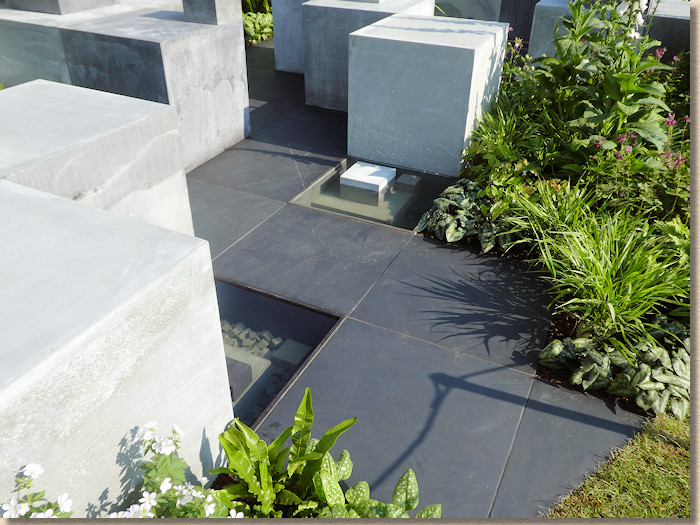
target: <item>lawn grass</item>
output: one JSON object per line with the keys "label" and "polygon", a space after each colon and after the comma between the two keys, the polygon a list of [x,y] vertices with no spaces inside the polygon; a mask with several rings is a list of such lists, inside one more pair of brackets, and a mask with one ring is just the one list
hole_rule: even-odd
{"label": "lawn grass", "polygon": [[547,514],[547,518],[690,518],[690,431],[689,418],[682,422],[665,415],[648,420],[645,429],[620,450],[581,486],[564,499]]}

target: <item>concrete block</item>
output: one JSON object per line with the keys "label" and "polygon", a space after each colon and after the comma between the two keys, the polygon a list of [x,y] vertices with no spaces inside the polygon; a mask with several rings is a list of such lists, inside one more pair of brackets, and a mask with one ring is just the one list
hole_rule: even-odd
{"label": "concrete block", "polygon": [[651,22],[649,29],[649,36],[662,42],[662,47],[667,47],[667,55],[665,59],[669,56],[677,55],[681,51],[691,51],[690,34],[690,2],[682,0],[661,0],[659,3]]}
{"label": "concrete block", "polygon": [[291,339],[287,339],[272,355],[273,362],[278,361],[282,361],[282,364],[290,364],[298,367],[311,350],[311,347],[308,346]]}
{"label": "concrete block", "polygon": [[118,3],[118,0],[7,0],[7,8],[33,11],[52,14],[63,15],[93,9],[104,7]]}
{"label": "concrete block", "polygon": [[409,174],[402,174],[396,181],[395,188],[398,190],[405,191],[415,195],[420,187],[422,180],[420,176]]}
{"label": "concrete block", "polygon": [[455,18],[464,18],[491,21],[498,21],[501,8],[501,0],[437,0],[436,4],[442,11],[436,10],[436,16],[443,16]]}
{"label": "concrete block", "polygon": [[232,399],[234,401],[239,399],[252,381],[252,367],[248,364],[231,358],[227,356],[226,361],[228,376]]}
{"label": "concrete block", "polygon": [[304,71],[306,104],[335,110],[348,111],[348,34],[395,13],[401,13],[430,16],[434,13],[435,0],[385,0],[379,3],[369,3],[344,0],[309,0],[302,5],[304,53]]}
{"label": "concrete block", "polygon": [[528,53],[533,57],[539,57],[543,55],[551,56],[555,56],[554,36],[556,30],[563,31],[563,27],[560,19],[571,14],[568,5],[568,0],[540,0],[535,7],[530,34]]}
{"label": "concrete block", "polygon": [[304,49],[302,15],[302,4],[307,0],[272,0],[271,4],[274,23],[274,40],[275,46],[274,53],[276,70],[280,71],[304,74]]}
{"label": "concrete block", "polygon": [[130,444],[133,430],[148,421],[157,421],[166,432],[175,423],[185,431],[180,453],[198,477],[221,462],[217,436],[233,418],[210,254],[206,241],[116,215],[0,179],[0,221],[3,225],[3,247],[0,270],[6,283],[0,296],[3,325],[0,337],[0,494],[9,495],[14,487],[14,471],[29,462],[40,463],[45,470],[39,483],[51,499],[66,491],[74,501],[74,517],[96,517],[106,493],[109,502],[121,502],[129,487],[136,487],[142,474],[134,463],[141,457],[138,447]]}
{"label": "concrete block", "polygon": [[[176,109],[185,169],[190,170],[243,139],[250,131],[245,51],[240,0],[231,0],[224,5],[234,14],[229,22],[216,25],[194,23],[185,21],[183,12],[146,9],[141,5],[117,5],[61,16],[43,14],[0,8],[0,76],[6,86],[21,81],[45,78],[123,95],[169,104]],[[167,0],[152,0],[161,4]],[[11,27],[11,34],[3,32]]]}
{"label": "concrete block", "polygon": [[0,113],[11,126],[0,127],[0,178],[164,227],[192,235],[193,227],[175,112],[169,106],[59,83],[37,80],[0,91]]}
{"label": "concrete block", "polygon": [[396,14],[350,34],[349,67],[348,154],[361,160],[451,176],[459,175],[461,167],[461,154],[478,119],[497,94],[505,51],[508,25],[503,23],[439,17],[425,17]]}
{"label": "concrete block", "polygon": [[240,4],[229,0],[183,0],[184,19],[189,22],[215,25],[236,20],[240,17]]}

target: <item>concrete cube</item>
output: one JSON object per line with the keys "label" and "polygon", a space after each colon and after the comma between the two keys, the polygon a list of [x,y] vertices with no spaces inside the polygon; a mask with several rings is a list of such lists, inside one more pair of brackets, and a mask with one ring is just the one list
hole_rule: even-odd
{"label": "concrete cube", "polygon": [[293,365],[297,368],[312,349],[308,346],[291,339],[287,339],[272,355],[273,362],[280,362],[284,365]]}
{"label": "concrete cube", "polygon": [[184,19],[189,22],[217,25],[223,23],[231,21],[236,21],[240,16],[240,5],[236,2],[229,0],[183,0]]}
{"label": "concrete cube", "polygon": [[180,453],[198,477],[221,462],[217,437],[233,418],[210,254],[206,241],[133,220],[0,179],[0,221],[3,225],[3,246],[0,268],[5,284],[0,299],[3,322],[0,341],[0,494],[9,495],[14,488],[16,470],[29,462],[40,463],[45,470],[39,482],[50,500],[67,491],[74,503],[74,517],[78,518],[118,509],[101,507],[105,493],[109,502],[121,503],[129,490],[137,485],[143,474],[136,466],[142,455],[131,439],[137,427],[154,420],[166,434],[175,423],[184,430]]}
{"label": "concrete cube", "polygon": [[434,12],[435,0],[385,0],[379,3],[369,3],[344,0],[309,0],[302,5],[304,53],[304,71],[306,104],[335,110],[348,111],[348,35],[352,32],[389,16],[394,13],[403,13],[432,16]]}
{"label": "concrete cube", "polygon": [[272,0],[271,4],[274,23],[274,44],[275,68],[279,71],[304,74],[304,49],[302,15],[302,4],[307,0]]}
{"label": "concrete cube", "polygon": [[539,57],[543,55],[551,56],[555,56],[554,36],[556,31],[562,32],[563,28],[561,24],[561,19],[569,15],[568,0],[540,0],[535,7],[530,34],[528,53],[533,57]]}
{"label": "concrete cube", "polygon": [[462,153],[476,122],[497,94],[506,44],[507,24],[503,23],[439,17],[425,17],[396,14],[350,34],[349,63],[348,154],[362,160],[455,177],[460,172]]}
{"label": "concrete cube", "polygon": [[7,0],[7,7],[15,9],[62,15],[98,8],[118,3],[118,0]]}
{"label": "concrete cube", "polygon": [[457,18],[464,18],[491,21],[498,21],[501,9],[501,0],[438,0],[437,5],[440,9],[436,11],[436,16],[443,16]]}
{"label": "concrete cube", "polygon": [[[176,112],[185,169],[190,170],[250,135],[249,106],[242,15],[239,0],[227,0],[224,4],[228,22],[215,25],[187,22],[182,11],[165,11],[154,8],[144,9],[142,5],[117,5],[61,16],[50,15],[0,8],[0,78],[6,86],[39,78],[44,78],[109,92],[171,105]],[[166,0],[152,0],[159,4]]]}
{"label": "concrete cube", "polygon": [[11,126],[0,127],[0,178],[94,206],[119,214],[192,235],[193,226],[175,111],[168,106],[147,101],[43,80],[37,80],[0,91],[0,113]]}
{"label": "concrete cube", "polygon": [[662,47],[666,47],[668,51],[666,57],[678,54],[681,51],[691,51],[690,32],[690,6],[691,2],[683,0],[660,0],[649,28],[649,36],[662,42]]}

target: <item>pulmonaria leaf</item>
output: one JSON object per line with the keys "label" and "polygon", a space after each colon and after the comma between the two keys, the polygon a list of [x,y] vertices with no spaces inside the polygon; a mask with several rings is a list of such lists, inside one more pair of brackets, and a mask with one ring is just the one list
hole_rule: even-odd
{"label": "pulmonaria leaf", "polygon": [[417,480],[414,471],[409,468],[399,479],[394,489],[392,498],[393,504],[406,510],[412,510],[416,508],[419,502],[419,490]]}
{"label": "pulmonaria leaf", "polygon": [[459,227],[456,220],[450,223],[447,227],[445,231],[445,240],[448,242],[456,242],[462,239],[464,235],[464,230]]}
{"label": "pulmonaria leaf", "polygon": [[416,519],[437,519],[441,518],[441,504],[428,505],[416,514]]}
{"label": "pulmonaria leaf", "polygon": [[631,378],[629,374],[625,373],[619,373],[614,379],[607,388],[607,391],[611,394],[617,396],[630,396],[634,395],[639,391],[631,383]]}
{"label": "pulmonaria leaf", "polygon": [[689,409],[689,401],[685,399],[677,397],[672,397],[670,400],[670,407],[673,414],[678,420],[683,421],[688,413]]}
{"label": "pulmonaria leaf", "polygon": [[345,494],[346,499],[350,504],[357,505],[363,504],[369,502],[370,494],[370,489],[368,484],[366,481],[362,481],[347,490]]}

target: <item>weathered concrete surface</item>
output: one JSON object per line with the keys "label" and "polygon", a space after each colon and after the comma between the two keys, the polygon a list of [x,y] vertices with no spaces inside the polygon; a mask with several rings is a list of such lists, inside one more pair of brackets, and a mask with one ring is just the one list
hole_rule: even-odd
{"label": "weathered concrete surface", "polygon": [[306,104],[335,110],[348,111],[348,35],[352,32],[396,13],[432,16],[434,12],[435,0],[386,0],[376,4],[339,0],[310,0],[302,4],[303,29],[304,35],[304,70]]}
{"label": "weathered concrete surface", "polygon": [[118,3],[118,0],[7,0],[7,7],[17,9],[62,15],[82,11],[99,8]]}
{"label": "weathered concrete surface", "polygon": [[[213,25],[186,22],[182,11],[167,11],[144,7],[133,0],[127,5],[118,5],[61,16],[0,8],[0,77],[7,86],[47,76],[49,79],[169,104],[176,108],[181,136],[185,168],[190,170],[243,139],[250,131],[245,51],[240,0],[229,1],[234,13],[230,22]],[[40,39],[24,31],[29,27]],[[19,63],[19,73],[12,72]]]}
{"label": "weathered concrete surface", "polygon": [[302,3],[307,0],[272,0],[271,4],[274,23],[274,38],[275,46],[274,53],[276,70],[304,74],[304,49],[302,15]]}
{"label": "weathered concrete surface", "polygon": [[3,327],[0,336],[0,494],[11,494],[16,470],[29,462],[39,463],[46,470],[38,482],[52,500],[65,491],[74,501],[75,518],[113,510],[100,505],[101,496],[110,502],[120,501],[120,493],[134,489],[139,474],[133,462],[141,456],[126,438],[135,427],[156,420],[163,429],[177,423],[184,431],[181,453],[198,477],[207,472],[220,454],[216,437],[233,418],[209,248],[205,241],[109,213],[5,181],[0,181],[0,221],[3,225],[3,247],[0,264],[4,282],[0,298]]}
{"label": "weathered concrete surface", "polygon": [[568,6],[568,0],[540,0],[536,5],[534,12],[530,35],[528,53],[533,57],[539,57],[543,55],[554,56],[555,54],[554,38],[555,30],[564,31],[560,19],[570,14]]}
{"label": "weathered concrete surface", "polygon": [[488,109],[498,90],[507,37],[507,24],[454,18],[394,15],[350,34],[349,63],[348,154],[359,159],[377,163],[452,176],[458,175],[461,169],[461,154],[480,115]]}
{"label": "weathered concrete surface", "polygon": [[489,21],[498,21],[501,9],[501,0],[439,0],[435,3],[442,11],[436,10],[436,16],[443,16],[457,18],[464,18]]}
{"label": "weathered concrete surface", "polygon": [[682,51],[691,51],[690,34],[690,2],[682,0],[661,0],[658,5],[657,9],[649,27],[649,36],[662,42],[663,47],[666,47],[669,55],[675,55]]}
{"label": "weathered concrete surface", "polygon": [[216,25],[222,23],[236,20],[240,18],[241,12],[240,6],[235,2],[228,0],[183,0],[184,17],[186,21],[191,22]]}
{"label": "weathered concrete surface", "polygon": [[13,125],[0,127],[0,178],[150,223],[192,235],[193,226],[175,112],[170,106],[43,80],[38,80],[0,91],[0,114]]}

